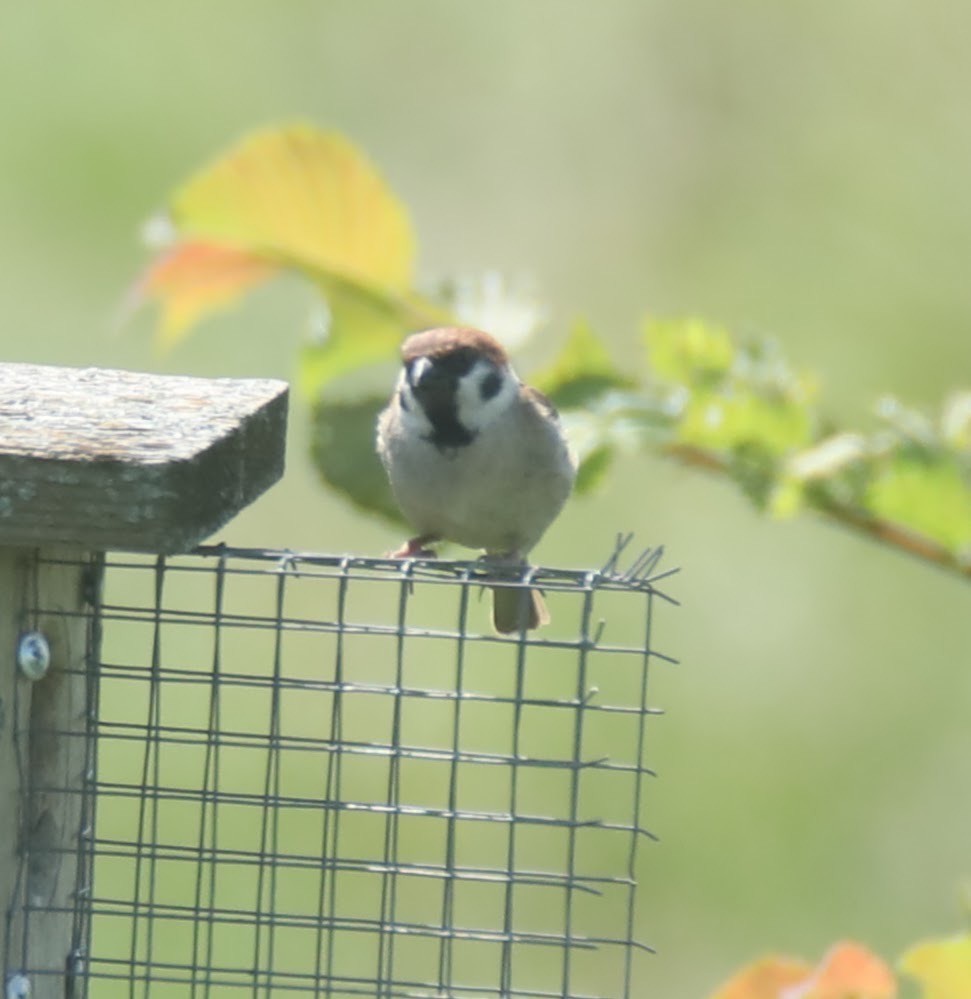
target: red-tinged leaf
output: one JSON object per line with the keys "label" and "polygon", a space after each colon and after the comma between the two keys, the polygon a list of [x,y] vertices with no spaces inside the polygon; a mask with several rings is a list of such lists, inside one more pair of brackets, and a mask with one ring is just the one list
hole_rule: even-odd
{"label": "red-tinged leaf", "polygon": [[[415,251],[410,223],[404,208],[365,156],[347,139],[307,124],[293,124],[254,133],[186,182],[171,199],[169,220],[178,236],[192,246],[202,245],[235,256],[236,267],[217,269],[228,261],[186,256],[179,258],[175,286],[171,289],[160,276],[152,290],[166,308],[160,339],[171,342],[212,306],[228,304],[239,291],[277,269],[288,269],[312,281],[325,298],[333,321],[326,341],[305,353],[300,384],[314,396],[333,378],[376,360],[394,358],[397,345],[409,331],[449,321],[447,313],[410,290]],[[164,261],[158,266],[171,281],[172,262]],[[193,263],[201,269],[199,276],[191,273]]]}
{"label": "red-tinged leaf", "polygon": [[830,949],[807,981],[783,992],[779,999],[893,999],[897,994],[897,985],[895,977],[884,961],[862,945],[852,942],[840,942]]}
{"label": "red-tinged leaf", "polygon": [[415,250],[411,226],[405,209],[363,153],[341,135],[306,124],[293,124],[254,133],[176,191],[171,203],[171,217],[180,234],[242,249],[321,279],[335,278],[386,291],[406,292],[411,283]]}
{"label": "red-tinged leaf", "polygon": [[195,242],[180,244],[157,260],[147,269],[135,289],[136,305],[148,298],[159,302],[162,308],[159,338],[164,345],[170,345],[180,339],[191,325],[208,312],[230,305],[246,291],[270,277],[277,269],[274,265],[249,253],[212,244]]}
{"label": "red-tinged leaf", "polygon": [[815,969],[802,960],[785,957],[770,957],[762,959],[745,968],[713,995],[710,999],[893,999],[897,994],[897,984],[891,971],[881,959],[859,944],[844,942],[834,945]]}
{"label": "red-tinged leaf", "polygon": [[783,956],[770,956],[758,960],[742,969],[717,991],[711,995],[710,999],[779,999],[787,987],[804,982],[812,971],[811,965],[800,959]]}
{"label": "red-tinged leaf", "polygon": [[901,971],[919,981],[923,989],[922,999],[962,999],[971,995],[971,934],[944,939],[928,941],[918,944],[906,952],[899,963]]}

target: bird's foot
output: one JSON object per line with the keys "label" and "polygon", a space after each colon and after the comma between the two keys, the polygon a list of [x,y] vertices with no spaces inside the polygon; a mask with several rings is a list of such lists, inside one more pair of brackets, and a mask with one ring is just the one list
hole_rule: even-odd
{"label": "bird's foot", "polygon": [[434,535],[422,535],[410,539],[398,549],[388,553],[386,557],[395,559],[414,558],[436,558],[437,556],[434,550],[426,546],[438,540]]}
{"label": "bird's foot", "polygon": [[500,568],[521,568],[527,565],[527,561],[523,555],[517,551],[510,551],[508,552],[486,552],[479,556],[478,561],[483,564]]}

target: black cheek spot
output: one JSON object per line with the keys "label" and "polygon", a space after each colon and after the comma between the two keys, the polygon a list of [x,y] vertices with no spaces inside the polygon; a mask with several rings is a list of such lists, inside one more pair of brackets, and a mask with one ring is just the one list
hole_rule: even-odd
{"label": "black cheek spot", "polygon": [[490,399],[497,395],[502,385],[502,376],[497,372],[493,371],[484,377],[480,383],[480,395],[483,401]]}

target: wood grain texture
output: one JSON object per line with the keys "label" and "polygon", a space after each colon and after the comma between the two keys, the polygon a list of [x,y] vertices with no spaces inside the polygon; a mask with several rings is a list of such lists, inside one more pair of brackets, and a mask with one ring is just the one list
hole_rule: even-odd
{"label": "wood grain texture", "polygon": [[[26,801],[23,795],[23,763],[27,754],[30,701],[28,681],[21,677],[14,664],[16,644],[22,626],[19,617],[25,585],[19,552],[0,550],[0,654],[3,664],[0,670],[0,910],[6,915],[20,903],[21,843],[20,833]],[[8,915],[0,933],[0,970],[5,974],[18,970],[22,951],[22,924]]]}
{"label": "wood grain texture", "polygon": [[0,364],[0,546],[75,545],[90,551],[122,550],[161,553],[184,551],[201,542],[280,478],[284,467],[288,390],[284,382],[267,380],[208,379],[144,374],[102,369],[73,369],[21,364]]}
{"label": "wood grain texture", "polygon": [[[37,551],[0,549],[0,644],[4,652],[3,680],[0,686],[4,718],[0,727],[0,903],[5,914],[1,967],[5,976],[21,971],[31,980],[31,999],[63,999],[67,992],[69,959],[73,945],[85,762],[88,628],[82,581],[87,560],[74,550]],[[18,637],[30,629],[40,632],[48,641],[52,660],[47,675],[31,682],[14,665]]]}

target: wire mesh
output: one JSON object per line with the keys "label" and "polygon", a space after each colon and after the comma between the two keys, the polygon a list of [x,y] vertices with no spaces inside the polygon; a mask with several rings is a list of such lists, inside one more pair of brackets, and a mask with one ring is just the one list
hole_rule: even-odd
{"label": "wire mesh", "polygon": [[540,585],[554,617],[549,629],[512,636],[492,635],[482,598],[482,563],[358,558],[214,547],[170,558],[108,557],[91,633],[101,639],[92,676],[88,795],[97,806],[84,831],[86,885],[78,892],[79,995],[146,999],[284,995],[408,997],[630,997],[647,946],[636,886],[644,845],[654,838],[645,825],[650,720],[648,681],[655,662],[672,662],[651,639],[658,605],[675,602],[661,590],[660,550],[646,553],[621,572],[622,544],[600,571],[535,570],[500,585]]}

